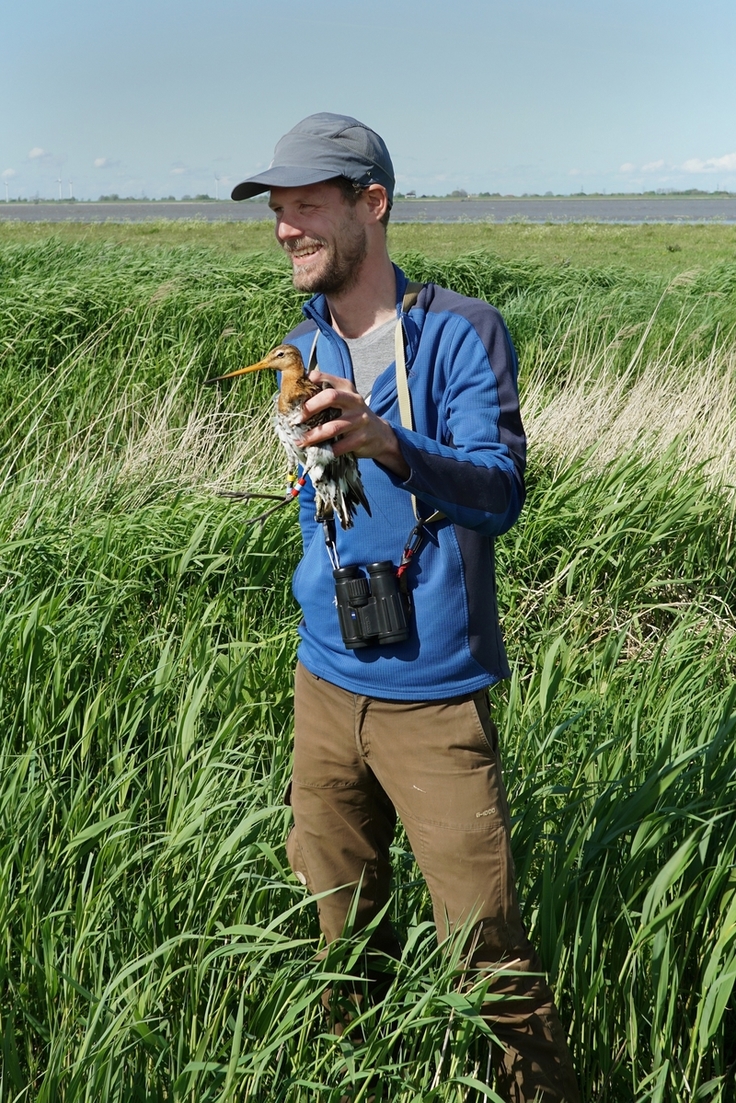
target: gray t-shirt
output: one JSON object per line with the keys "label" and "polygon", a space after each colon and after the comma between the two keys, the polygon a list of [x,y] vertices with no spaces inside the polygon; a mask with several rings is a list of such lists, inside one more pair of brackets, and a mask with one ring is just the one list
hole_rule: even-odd
{"label": "gray t-shirt", "polygon": [[356,389],[368,402],[375,379],[395,360],[395,334],[396,320],[391,318],[388,322],[360,337],[352,339],[344,338],[350,352]]}

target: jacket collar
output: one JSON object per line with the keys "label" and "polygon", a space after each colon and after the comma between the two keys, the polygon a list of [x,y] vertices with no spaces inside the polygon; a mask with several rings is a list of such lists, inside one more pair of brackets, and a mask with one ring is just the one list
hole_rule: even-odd
{"label": "jacket collar", "polygon": [[[402,315],[401,307],[408,280],[404,272],[398,266],[393,265],[396,278],[396,316],[402,318],[406,339],[407,366],[410,367],[416,353],[420,331],[420,327],[411,315],[415,312],[416,308],[412,308],[411,312]],[[326,298],[323,294],[317,294],[302,305],[303,315],[315,322],[323,335],[334,341],[338,341],[340,345],[344,347],[343,343],[332,327],[331,320]]]}

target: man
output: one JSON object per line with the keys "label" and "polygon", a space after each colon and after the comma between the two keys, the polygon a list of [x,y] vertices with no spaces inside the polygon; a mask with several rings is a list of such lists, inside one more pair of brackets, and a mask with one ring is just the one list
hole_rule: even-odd
{"label": "man", "polygon": [[[439,937],[472,922],[469,968],[510,970],[490,986],[508,997],[489,1004],[488,1022],[505,1047],[497,1056],[497,1090],[511,1100],[579,1100],[569,1053],[543,970],[521,924],[509,840],[509,821],[494,726],[489,716],[488,687],[509,675],[496,610],[493,541],[516,521],[524,500],[525,440],[518,407],[515,352],[501,316],[492,307],[429,284],[406,297],[407,279],[389,260],[385,233],[394,191],[393,166],[382,138],[354,118],[324,113],[307,117],[279,141],[271,167],[234,188],[234,200],[269,190],[278,241],[291,259],[294,286],[315,296],[304,306],[305,320],[287,336],[325,388],[305,404],[304,417],[337,406],[339,417],[304,432],[304,446],[331,441],[335,454],[356,454],[372,515],[359,508],[354,527],[337,533],[336,548],[341,566],[400,560],[415,522],[413,498],[423,519],[440,512],[423,530],[424,540],[405,571],[412,602],[409,637],[404,642],[347,649],[340,633],[331,558],[314,515],[314,491],[307,480],[299,504],[305,553],[294,577],[294,593],[304,613],[295,688],[295,746],[291,800],[295,824],[287,845],[294,872],[313,893],[329,893],[319,903],[320,924],[328,942],[340,936],[358,885],[357,926],[373,920],[388,900],[391,873],[389,850],[398,811],[431,894]],[[394,360],[403,345],[411,404],[411,424],[400,414]],[[400,947],[386,917],[373,937],[373,949],[397,957]]]}

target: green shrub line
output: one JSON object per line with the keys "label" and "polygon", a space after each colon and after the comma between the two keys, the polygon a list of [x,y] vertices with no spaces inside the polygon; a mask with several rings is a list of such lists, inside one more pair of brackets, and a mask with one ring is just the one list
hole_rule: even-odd
{"label": "green shrub line", "polygon": [[[5,367],[53,367],[83,340],[107,327],[100,340],[112,350],[152,339],[157,352],[195,340],[206,364],[216,355],[219,364],[268,347],[300,318],[300,296],[290,287],[284,261],[266,253],[225,256],[213,249],[186,246],[144,249],[112,244],[65,243],[52,238],[37,244],[0,247],[0,285],[4,294],[0,330]],[[635,273],[623,266],[606,268],[553,268],[534,261],[504,262],[490,253],[482,252],[433,262],[414,252],[396,257],[413,279],[434,279],[465,294],[483,296],[502,310],[522,355],[573,322],[578,327],[592,320],[601,339],[617,341],[623,358],[634,347],[656,309],[656,322],[649,336],[648,350],[667,342],[681,317],[688,321],[677,347],[682,354],[706,352],[716,338],[731,339],[736,321],[736,261],[668,278],[655,273]]]}
{"label": "green shrub line", "polygon": [[[216,394],[200,385],[207,375],[261,355],[300,315],[284,266],[270,257],[226,257],[201,248],[135,248],[53,240],[0,248],[0,403],[3,447],[0,480],[0,1101],[336,1101],[349,1086],[365,1101],[380,1079],[384,1098],[404,1102],[493,1099],[483,981],[462,973],[462,940],[436,948],[427,893],[402,832],[395,839],[392,915],[407,944],[386,998],[360,1015],[360,1033],[337,1039],[322,1018],[320,996],[327,982],[358,975],[366,934],[347,934],[323,957],[313,906],[285,863],[291,688],[298,616],[289,582],[300,551],[295,514],[285,509],[262,527],[242,524],[249,507],[216,497],[218,487],[279,485],[282,464],[268,425],[269,383],[255,380]],[[733,490],[692,455],[687,435],[642,450],[620,446],[607,434],[582,451],[567,434],[532,437],[528,501],[520,523],[498,543],[499,598],[514,676],[492,691],[513,815],[513,844],[525,917],[552,979],[570,1032],[584,1098],[607,1103],[734,1099],[736,942],[736,660]],[[625,271],[550,270],[478,254],[445,262],[402,257],[412,278],[433,278],[500,306],[519,346],[523,388],[536,388],[534,424],[583,371],[634,387],[656,361],[661,378],[709,370],[729,383],[733,375],[736,266],[722,265],[675,282]]]}

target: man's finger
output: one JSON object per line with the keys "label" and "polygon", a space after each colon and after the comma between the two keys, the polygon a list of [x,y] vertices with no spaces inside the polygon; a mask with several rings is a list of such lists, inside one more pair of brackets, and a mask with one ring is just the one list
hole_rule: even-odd
{"label": "man's finger", "polygon": [[302,408],[308,415],[330,407],[338,405],[342,400],[343,396],[339,395],[337,391],[331,388],[320,392],[304,402]]}
{"label": "man's finger", "polygon": [[342,412],[361,410],[365,405],[360,395],[353,391],[338,390],[334,388],[329,388],[310,398],[303,404],[302,408],[305,418],[334,406]]}
{"label": "man's finger", "polygon": [[321,372],[319,369],[314,369],[309,375],[309,380],[315,383],[322,384],[327,383],[332,389],[343,392],[357,394],[356,388],[352,382],[344,377],[336,376]]}
{"label": "man's finger", "polygon": [[303,445],[309,446],[323,443],[327,441],[332,441],[336,437],[341,435],[348,430],[350,423],[341,419],[334,419],[321,425],[308,429],[304,434],[299,443]]}

